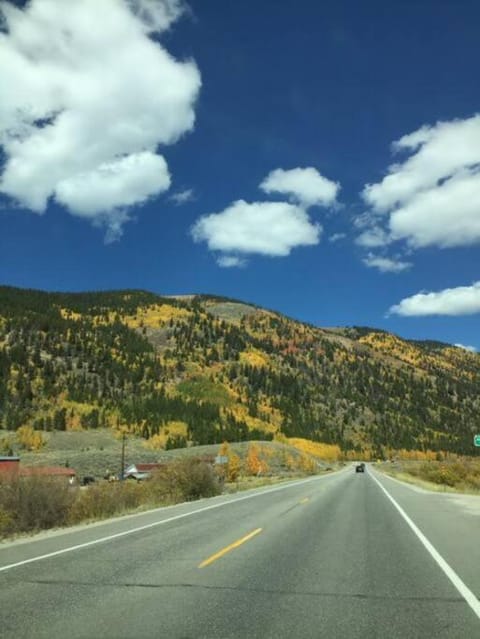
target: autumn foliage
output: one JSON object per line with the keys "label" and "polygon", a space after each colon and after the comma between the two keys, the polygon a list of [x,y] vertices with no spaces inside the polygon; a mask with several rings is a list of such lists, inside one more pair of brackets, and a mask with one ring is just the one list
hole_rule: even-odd
{"label": "autumn foliage", "polygon": [[245,463],[245,470],[247,475],[257,476],[265,473],[268,469],[268,465],[265,459],[261,459],[259,455],[259,451],[258,446],[254,444],[250,444],[247,453]]}
{"label": "autumn foliage", "polygon": [[239,477],[241,469],[241,462],[240,458],[236,453],[232,451],[228,442],[224,442],[220,447],[218,456],[227,458],[227,463],[221,465],[217,468],[217,472],[222,479],[229,482],[235,482]]}
{"label": "autumn foliage", "polygon": [[336,461],[342,458],[342,453],[340,447],[337,445],[327,444],[319,442],[316,442],[301,438],[288,438],[288,443],[303,453],[310,455],[325,461]]}
{"label": "autumn foliage", "polygon": [[45,440],[43,435],[40,431],[36,431],[30,426],[21,426],[16,432],[16,439],[18,444],[23,448],[27,450],[38,450],[42,448],[45,444]]}

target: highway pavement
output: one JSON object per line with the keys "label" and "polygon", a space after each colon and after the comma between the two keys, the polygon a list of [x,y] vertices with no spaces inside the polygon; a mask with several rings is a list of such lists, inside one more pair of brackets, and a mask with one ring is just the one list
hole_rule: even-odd
{"label": "highway pavement", "polygon": [[349,466],[339,472],[268,488],[190,503],[12,543],[0,544],[0,635],[2,639],[157,638],[356,638],[421,639],[425,638],[480,639],[480,497],[451,496],[419,490],[379,474],[372,466],[362,475]]}

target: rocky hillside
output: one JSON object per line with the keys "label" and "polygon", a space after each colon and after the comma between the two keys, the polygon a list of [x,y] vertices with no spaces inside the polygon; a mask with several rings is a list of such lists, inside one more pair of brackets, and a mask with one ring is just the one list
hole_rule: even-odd
{"label": "rocky hillside", "polygon": [[272,438],[278,433],[341,445],[342,449],[370,450],[381,454],[382,448],[427,449],[471,453],[473,434],[479,430],[480,400],[480,356],[446,344],[404,340],[392,334],[368,328],[323,329],[295,321],[280,314],[240,302],[209,296],[161,297],[141,290],[64,294],[0,287],[0,426],[13,431],[28,424],[38,430],[68,430],[104,427],[126,428],[167,448],[184,446],[188,442],[199,444]]}

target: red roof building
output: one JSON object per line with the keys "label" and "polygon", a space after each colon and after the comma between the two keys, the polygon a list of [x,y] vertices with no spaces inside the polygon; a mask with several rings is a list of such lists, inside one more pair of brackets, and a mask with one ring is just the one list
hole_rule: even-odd
{"label": "red roof building", "polygon": [[19,464],[20,460],[19,457],[9,456],[0,456],[0,476],[9,475],[18,475],[19,471]]}
{"label": "red roof building", "polygon": [[135,469],[136,467],[137,472],[151,472],[160,468],[165,465],[164,464],[156,463],[137,463],[139,464],[135,464]]}
{"label": "red roof building", "polygon": [[20,476],[39,476],[60,477],[64,477],[68,478],[76,476],[76,472],[73,469],[61,466],[38,466],[34,467],[20,467]]}

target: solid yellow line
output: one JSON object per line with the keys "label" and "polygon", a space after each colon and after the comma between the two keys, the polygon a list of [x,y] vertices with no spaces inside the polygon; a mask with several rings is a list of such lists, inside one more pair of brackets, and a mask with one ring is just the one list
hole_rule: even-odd
{"label": "solid yellow line", "polygon": [[222,549],[208,558],[201,562],[198,567],[202,568],[207,566],[223,556],[232,550],[238,547],[258,534],[262,531],[262,528],[257,528],[248,534]]}
{"label": "solid yellow line", "polygon": [[308,502],[309,501],[309,497],[308,497],[301,499],[299,503],[302,504],[304,504]]}

